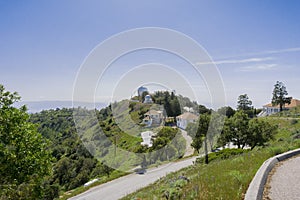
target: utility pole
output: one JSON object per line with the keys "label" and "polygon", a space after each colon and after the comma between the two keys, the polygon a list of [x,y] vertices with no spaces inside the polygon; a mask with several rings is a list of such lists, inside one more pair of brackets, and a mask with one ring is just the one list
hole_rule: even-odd
{"label": "utility pole", "polygon": [[205,156],[205,164],[208,164],[208,155],[207,142],[207,136],[205,136],[204,142]]}

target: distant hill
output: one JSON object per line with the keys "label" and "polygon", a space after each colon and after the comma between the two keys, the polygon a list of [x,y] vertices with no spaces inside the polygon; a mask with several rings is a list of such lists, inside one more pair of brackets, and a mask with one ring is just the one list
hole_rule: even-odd
{"label": "distant hill", "polygon": [[16,108],[17,107],[21,107],[22,105],[26,105],[29,113],[35,113],[39,112],[43,110],[46,110],[60,108],[68,108],[77,107],[82,106],[80,107],[85,107],[88,109],[92,109],[96,107],[98,109],[100,109],[106,107],[107,105],[106,103],[102,103],[100,102],[95,104],[93,103],[85,102],[81,102],[63,101],[23,101],[15,103]]}

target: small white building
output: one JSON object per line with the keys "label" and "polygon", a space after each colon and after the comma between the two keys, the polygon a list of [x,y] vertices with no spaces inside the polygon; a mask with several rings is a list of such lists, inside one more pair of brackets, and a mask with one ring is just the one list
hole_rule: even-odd
{"label": "small white building", "polygon": [[163,119],[163,113],[162,111],[150,110],[144,114],[144,116],[143,123],[146,124],[149,128],[152,124],[156,124],[157,125],[161,123]]}
{"label": "small white building", "polygon": [[151,139],[153,135],[153,132],[151,131],[144,131],[146,132],[142,132],[141,135],[141,136],[143,140],[143,142],[141,142],[141,145],[146,145],[144,146],[152,147],[152,141]]}
{"label": "small white building", "polygon": [[194,114],[189,112],[186,112],[176,117],[177,124],[177,128],[178,127],[182,129],[185,129],[186,128],[188,123],[195,123],[197,121],[198,117],[198,116]]}
{"label": "small white building", "polygon": [[[257,116],[266,116],[280,112],[280,108],[279,105],[275,106],[271,105],[273,104],[271,103],[268,104],[263,106],[263,111]],[[291,99],[291,103],[290,104],[286,104],[283,106],[283,110],[288,110],[295,107],[300,106],[300,100],[296,99]]]}
{"label": "small white building", "polygon": [[185,106],[184,108],[183,106],[183,110],[186,112],[189,112],[194,113],[194,109],[191,107],[189,107]]}

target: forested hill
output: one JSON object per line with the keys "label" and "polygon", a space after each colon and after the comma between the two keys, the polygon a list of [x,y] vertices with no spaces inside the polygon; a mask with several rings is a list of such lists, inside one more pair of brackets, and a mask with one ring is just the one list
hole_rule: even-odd
{"label": "forested hill", "polygon": [[[149,165],[168,160],[176,159],[184,154],[185,142],[183,138],[177,134],[179,130],[167,127],[153,129],[158,132],[152,148],[146,148],[141,145],[140,131],[146,130],[144,126],[140,126],[145,113],[154,106],[147,104],[140,102],[125,100],[113,104],[100,110],[91,110],[81,109],[82,112],[92,112],[96,113],[98,122],[94,124],[87,120],[84,122],[87,127],[87,134],[80,138],[76,130],[73,114],[74,108],[64,108],[60,109],[44,110],[38,113],[30,114],[30,122],[36,124],[39,133],[48,140],[48,147],[47,147],[54,159],[51,175],[45,179],[44,186],[44,199],[52,199],[58,197],[61,192],[70,190],[75,188],[81,186],[88,181],[95,178],[105,179],[112,174],[119,174],[121,173],[104,164],[102,160],[97,160],[86,148],[82,141],[87,140],[87,138],[91,139],[97,144],[100,149],[106,146],[108,141],[103,139],[102,137],[108,138],[110,142],[127,151],[138,153],[145,153],[158,150],[156,153],[152,153],[150,157],[127,159],[128,166]],[[197,104],[182,96],[176,96],[167,92],[158,92],[152,95],[152,97],[156,104],[163,106],[166,111],[174,116],[179,115],[182,111],[178,105],[193,107],[197,110]],[[126,101],[128,106],[123,113],[119,113],[122,120],[117,123],[116,122],[112,112],[112,106],[117,109],[122,107]],[[128,126],[128,120],[132,120],[138,126],[130,127],[125,131],[118,126]],[[104,148],[104,150],[100,153],[109,157],[115,156],[115,152]],[[99,127],[103,130],[104,135],[99,134]],[[165,146],[165,148],[159,149]]]}
{"label": "forested hill", "polygon": [[93,177],[107,175],[111,170],[97,161],[86,149],[77,135],[75,126],[72,114],[74,110],[65,108],[63,109],[49,110],[34,114],[31,114],[30,121],[38,125],[38,132],[48,139],[49,143],[48,147],[54,158],[53,167],[53,171],[51,175],[47,180],[45,184],[46,189],[45,199],[52,199],[59,196],[59,191],[64,191],[76,188],[76,187],[81,186]]}

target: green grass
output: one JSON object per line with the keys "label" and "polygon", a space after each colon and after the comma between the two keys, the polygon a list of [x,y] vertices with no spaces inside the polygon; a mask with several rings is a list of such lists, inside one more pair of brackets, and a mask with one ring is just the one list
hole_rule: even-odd
{"label": "green grass", "polygon": [[271,115],[271,117],[287,117],[296,118],[300,118],[300,106],[298,106],[294,108],[289,109],[291,110],[284,111]]}
{"label": "green grass", "polygon": [[[276,119],[270,118],[271,122],[279,125],[279,132],[269,144],[265,147],[255,148],[254,150],[246,152],[240,155],[235,155],[228,158],[220,156],[212,161],[207,165],[201,164],[197,164],[168,175],[151,185],[123,198],[123,200],[140,199],[191,199],[227,199],[234,200],[243,198],[252,179],[257,171],[264,161],[273,156],[287,151],[293,149],[300,147],[300,139],[293,139],[296,131],[300,132],[300,122],[296,123],[290,120],[282,119]],[[189,181],[183,180],[178,177],[183,176],[188,177]],[[211,156],[217,156],[212,154]]]}

